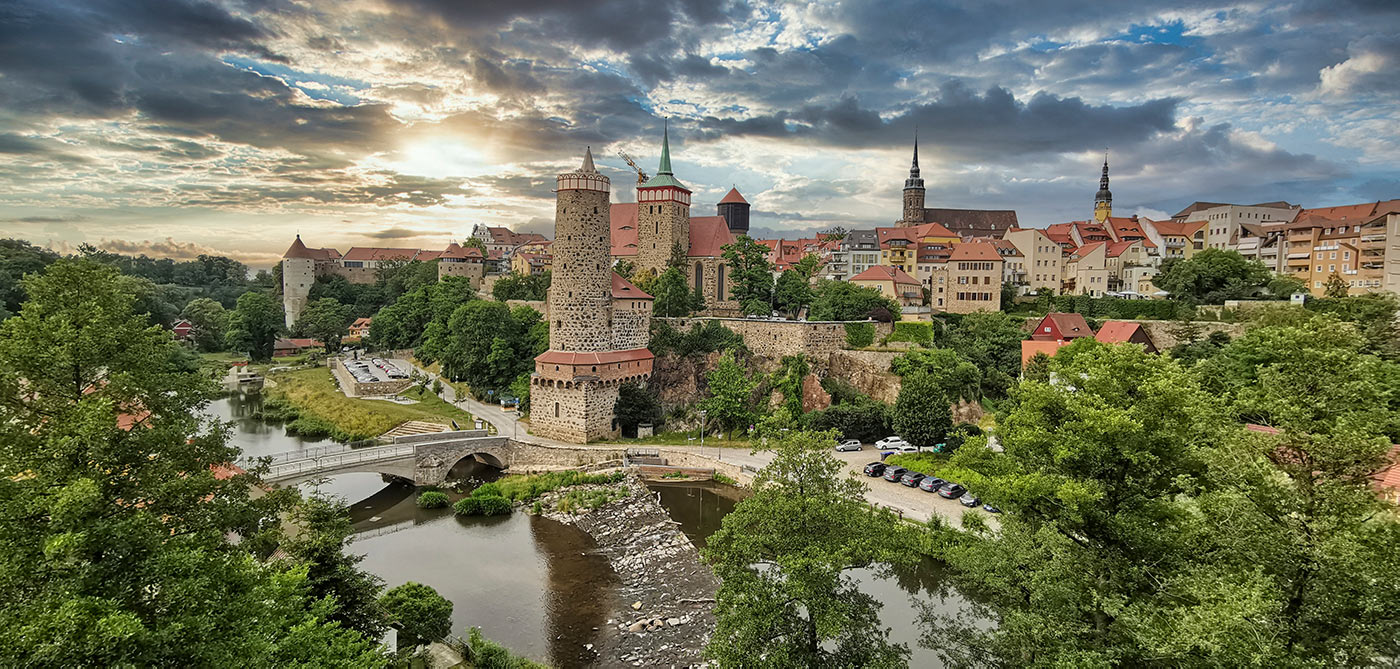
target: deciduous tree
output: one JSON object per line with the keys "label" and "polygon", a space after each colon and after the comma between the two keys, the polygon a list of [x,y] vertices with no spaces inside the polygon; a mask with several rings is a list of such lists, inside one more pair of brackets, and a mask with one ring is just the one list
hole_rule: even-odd
{"label": "deciduous tree", "polygon": [[754,416],[751,401],[751,396],[757,383],[736,361],[732,353],[725,353],[714,368],[707,375],[707,397],[700,402],[700,407],[707,412],[707,421],[720,426],[731,433],[750,424]]}
{"label": "deciduous tree", "polygon": [[768,258],[770,249],[746,235],[740,235],[736,241],[722,247],[722,254],[729,270],[729,295],[739,303],[746,314],[761,314],[766,315],[770,313],[773,294],[772,264]]}
{"label": "deciduous tree", "polygon": [[266,293],[251,291],[245,293],[238,298],[237,306],[229,316],[229,329],[226,335],[227,346],[233,350],[247,353],[254,360],[267,360],[271,358],[276,340],[283,327],[283,308]]}
{"label": "deciduous tree", "polygon": [[219,302],[209,298],[198,298],[189,302],[181,313],[181,318],[190,322],[192,329],[192,338],[199,350],[206,352],[220,351],[224,348],[225,336],[228,329],[229,314]]}
{"label": "deciduous tree", "polygon": [[331,298],[323,298],[307,304],[292,330],[298,334],[316,339],[322,342],[327,352],[339,351],[341,339],[347,335],[352,316],[350,308]]}
{"label": "deciduous tree", "polygon": [[400,633],[400,646],[410,648],[439,640],[451,633],[453,604],[430,586],[410,581],[387,591],[379,601],[379,607]]}
{"label": "deciduous tree", "polygon": [[918,370],[904,377],[892,414],[892,425],[897,434],[918,448],[931,448],[942,442],[952,426],[950,400],[939,380],[926,371]]}

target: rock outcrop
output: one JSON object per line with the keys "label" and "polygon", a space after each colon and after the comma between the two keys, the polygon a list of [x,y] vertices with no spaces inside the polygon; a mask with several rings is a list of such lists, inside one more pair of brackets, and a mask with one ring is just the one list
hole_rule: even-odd
{"label": "rock outcrop", "polygon": [[827,367],[827,374],[848,382],[862,392],[879,401],[889,403],[896,402],[901,385],[901,378],[889,371],[890,363],[904,353],[896,352],[864,351],[843,351],[831,353]]}

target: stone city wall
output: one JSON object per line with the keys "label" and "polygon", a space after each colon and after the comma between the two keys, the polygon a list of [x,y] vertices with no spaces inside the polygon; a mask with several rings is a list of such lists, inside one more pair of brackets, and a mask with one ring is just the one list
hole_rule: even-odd
{"label": "stone city wall", "polygon": [[[773,359],[804,354],[813,359],[824,362],[830,354],[844,349],[846,345],[846,322],[769,320],[734,318],[662,318],[677,330],[686,330],[703,321],[714,320],[740,335],[751,353]],[[876,322],[877,339],[889,334],[892,326],[887,323]]]}
{"label": "stone city wall", "polygon": [[538,436],[574,443],[584,443],[619,437],[618,431],[614,426],[614,407],[619,393],[617,384],[601,382],[595,379],[579,379],[569,382],[559,382],[541,379],[537,375],[531,389],[531,432]]}
{"label": "stone city wall", "polygon": [[614,350],[633,350],[647,347],[650,339],[651,302],[647,300],[619,299],[614,301],[614,308],[612,318],[613,346]]}

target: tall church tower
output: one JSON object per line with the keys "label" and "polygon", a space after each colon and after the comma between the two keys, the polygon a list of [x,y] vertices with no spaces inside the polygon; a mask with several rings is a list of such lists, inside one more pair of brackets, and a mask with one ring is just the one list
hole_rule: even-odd
{"label": "tall church tower", "polygon": [[644,380],[651,373],[653,356],[645,347],[620,351],[619,346],[631,346],[642,340],[626,332],[616,333],[615,312],[620,308],[626,317],[618,321],[647,333],[651,298],[614,274],[610,254],[610,179],[596,170],[589,150],[580,168],[557,176],[555,237],[550,249],[553,255],[552,280],[548,295],[550,349],[535,358],[536,370],[531,379],[531,422],[533,434],[578,444],[618,436],[613,411],[622,382]]}
{"label": "tall church tower", "polygon": [[1109,189],[1109,174],[1108,157],[1106,151],[1100,183],[1100,187],[1095,197],[1094,216],[1095,220],[1100,223],[1105,223],[1112,213],[1112,195]]}
{"label": "tall church tower", "polygon": [[924,182],[920,175],[920,170],[918,162],[918,146],[916,133],[914,144],[913,157],[908,179],[906,179],[903,191],[903,209],[901,219],[898,223],[898,227],[909,227],[924,224],[925,192]]}
{"label": "tall church tower", "polygon": [[649,268],[659,274],[666,269],[674,246],[678,244],[685,253],[689,248],[689,212],[692,192],[674,177],[669,150],[669,136],[668,129],[663,132],[663,147],[657,174],[645,183],[637,187],[638,219],[638,237],[636,263],[639,268]]}

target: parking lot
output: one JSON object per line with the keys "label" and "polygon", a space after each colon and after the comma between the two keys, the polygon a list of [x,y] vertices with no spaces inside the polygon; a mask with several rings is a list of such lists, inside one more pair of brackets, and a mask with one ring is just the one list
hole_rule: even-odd
{"label": "parking lot", "polygon": [[979,508],[966,508],[955,499],[945,499],[934,493],[904,486],[899,483],[886,481],[879,477],[867,477],[862,473],[865,464],[880,460],[880,451],[867,444],[861,451],[833,453],[837,458],[845,462],[847,470],[857,475],[869,488],[868,498],[871,502],[902,513],[906,517],[925,523],[934,514],[940,515],[955,526],[959,526],[964,513],[980,514],[986,517],[995,516]]}
{"label": "parking lot", "polygon": [[357,383],[372,383],[408,379],[409,375],[401,368],[391,361],[381,358],[366,358],[357,360],[345,360],[344,364],[346,369]]}

